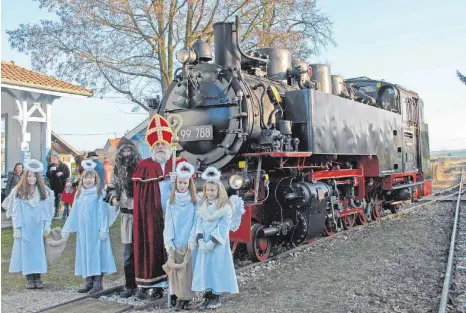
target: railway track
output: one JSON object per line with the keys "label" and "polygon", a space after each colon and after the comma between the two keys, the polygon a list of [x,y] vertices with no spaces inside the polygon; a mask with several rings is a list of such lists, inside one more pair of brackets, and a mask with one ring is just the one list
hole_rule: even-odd
{"label": "railway track", "polygon": [[455,215],[452,228],[452,232],[449,250],[449,254],[445,272],[445,276],[439,309],[439,313],[454,312],[466,312],[466,205],[461,201],[466,201],[465,190],[466,174],[463,166],[462,170],[455,210]]}
{"label": "railway track", "polygon": [[[167,297],[152,301],[145,301],[140,304],[132,304],[120,302],[112,300],[105,300],[102,298],[117,294],[124,288],[123,284],[115,287],[105,290],[93,295],[88,295],[42,309],[35,312],[42,312],[53,313],[58,312],[77,313],[90,312],[109,313],[132,312],[147,310],[157,307],[160,308],[167,308]],[[422,199],[417,203],[399,211],[393,214],[389,214],[381,217],[380,222],[393,219],[408,214],[418,208],[427,206],[434,203],[444,201],[450,201],[463,191],[458,189],[462,186],[463,179],[461,183],[433,194],[433,195]],[[336,233],[327,237],[321,237],[299,245],[293,248],[269,258],[265,262],[247,264],[236,268],[237,274],[243,273],[247,273],[250,269],[268,262],[283,258],[315,244],[329,241],[338,236],[342,236],[372,224],[372,223],[356,226],[348,230]],[[460,231],[464,242],[464,258],[466,266],[466,213],[463,219],[465,227]]]}

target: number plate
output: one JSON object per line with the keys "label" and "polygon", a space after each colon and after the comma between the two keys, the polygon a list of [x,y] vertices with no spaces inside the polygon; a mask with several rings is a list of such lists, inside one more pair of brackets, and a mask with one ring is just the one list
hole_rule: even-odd
{"label": "number plate", "polygon": [[178,135],[180,139],[180,141],[191,141],[212,140],[213,138],[213,126],[211,125],[202,125],[198,126],[195,126],[183,128],[180,131]]}

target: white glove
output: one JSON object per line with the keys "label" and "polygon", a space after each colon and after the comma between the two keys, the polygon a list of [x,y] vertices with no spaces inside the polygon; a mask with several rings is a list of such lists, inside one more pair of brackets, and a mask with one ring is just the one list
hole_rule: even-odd
{"label": "white glove", "polygon": [[206,251],[206,247],[205,244],[206,246],[204,239],[199,239],[198,244],[199,244],[199,248],[201,251],[208,252]]}
{"label": "white glove", "polygon": [[196,249],[198,245],[195,240],[189,240],[188,245],[189,250],[193,251],[194,250]]}
{"label": "white glove", "polygon": [[177,175],[176,172],[172,172],[168,175],[170,175],[170,180],[171,182],[175,182],[176,180]]}
{"label": "white glove", "polygon": [[107,240],[108,238],[109,233],[104,231],[100,231],[100,239],[103,241]]}
{"label": "white glove", "polygon": [[215,246],[215,243],[211,240],[205,244],[205,251],[208,252],[213,250]]}
{"label": "white glove", "polygon": [[51,229],[50,225],[46,224],[45,223],[44,228],[43,234],[44,238],[47,237],[50,233]]}
{"label": "white glove", "polygon": [[168,254],[173,254],[175,250],[176,249],[174,244],[173,244],[172,240],[170,240],[165,243],[165,247]]}
{"label": "white glove", "polygon": [[21,228],[15,228],[14,231],[14,235],[13,233],[14,239],[20,240],[22,236],[21,235]]}
{"label": "white glove", "polygon": [[61,232],[61,234],[62,238],[66,238],[69,237],[69,233],[67,232]]}

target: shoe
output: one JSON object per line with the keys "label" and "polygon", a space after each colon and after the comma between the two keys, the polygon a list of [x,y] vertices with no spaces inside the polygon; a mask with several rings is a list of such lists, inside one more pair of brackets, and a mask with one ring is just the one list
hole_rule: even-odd
{"label": "shoe", "polygon": [[157,287],[152,289],[152,292],[149,297],[150,299],[151,300],[155,300],[159,299],[163,297],[163,288],[157,288]]}
{"label": "shoe", "polygon": [[29,289],[35,289],[36,287],[35,285],[34,274],[29,274],[27,275],[26,276],[26,280],[27,280],[26,284],[26,288]]}
{"label": "shoe", "polygon": [[213,296],[212,292],[209,291],[204,294],[204,299],[203,303],[197,308],[201,310],[206,309],[210,302]]}
{"label": "shoe", "polygon": [[125,287],[125,289],[121,292],[120,292],[119,296],[122,298],[128,298],[134,295],[136,290],[136,288],[133,288],[135,289]]}
{"label": "shoe", "polygon": [[103,286],[102,282],[95,281],[93,285],[93,287],[89,292],[89,294],[93,294],[103,290]]}
{"label": "shoe", "polygon": [[177,299],[178,299],[176,295],[171,295],[170,302],[171,300],[171,306],[173,306],[173,307],[177,305]]}
{"label": "shoe", "polygon": [[177,300],[176,303],[176,307],[175,305],[174,311],[181,311],[183,307],[184,303],[184,300]]}
{"label": "shoe", "polygon": [[86,277],[86,281],[83,286],[79,289],[78,288],[78,293],[86,293],[90,291],[93,287],[93,276],[88,276],[90,277]]}
{"label": "shoe", "polygon": [[43,289],[44,285],[43,287],[43,282],[41,280],[41,274],[34,274],[34,279],[35,287],[38,289]]}
{"label": "shoe", "polygon": [[220,307],[221,306],[220,299],[219,301],[220,296],[214,294],[213,297],[209,303],[208,302],[207,309],[216,309]]}
{"label": "shoe", "polygon": [[141,300],[145,300],[147,297],[147,295],[146,288],[143,288],[139,287],[136,292],[135,296],[139,299]]}
{"label": "shoe", "polygon": [[93,294],[98,292],[104,289],[102,281],[103,275],[97,275],[92,277],[94,277],[94,280],[93,287],[89,292],[89,294]]}
{"label": "shoe", "polygon": [[190,300],[184,300],[184,302],[182,306],[182,309],[187,311],[192,309],[192,308],[190,304]]}

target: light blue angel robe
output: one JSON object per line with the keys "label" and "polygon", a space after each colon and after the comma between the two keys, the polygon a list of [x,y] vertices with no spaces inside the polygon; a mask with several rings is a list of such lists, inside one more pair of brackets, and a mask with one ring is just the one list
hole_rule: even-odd
{"label": "light blue angel robe", "polygon": [[[193,204],[191,201],[177,202],[175,197],[175,203],[170,205],[170,199],[167,200],[166,205],[164,228],[164,243],[171,239],[177,249],[181,249],[187,245],[191,235],[194,241],[197,208],[197,204]],[[190,200],[190,195],[188,190],[187,195]]]}
{"label": "light blue angel robe", "polygon": [[[187,248],[189,240],[195,240],[196,220],[197,219],[196,215],[199,201],[196,205],[191,200],[190,192],[189,191],[184,194],[176,193],[175,201],[174,204],[170,204],[170,198],[166,202],[166,207],[164,219],[164,230],[163,234],[164,238],[164,243],[172,241],[176,248],[183,251]],[[198,249],[196,247],[191,253],[191,270],[193,273]],[[191,286],[191,282],[190,280],[186,287],[189,291]]]}
{"label": "light blue angel robe", "polygon": [[206,252],[198,249],[193,276],[192,290],[198,292],[210,290],[216,294],[227,292],[230,293],[238,293],[238,286],[234,267],[233,258],[231,253],[229,236],[232,213],[231,209],[225,210],[223,214],[217,218],[207,219],[198,212],[203,208],[199,208],[198,211],[196,225],[196,237],[198,238],[202,236],[206,244],[214,237],[217,242],[212,251]]}
{"label": "light blue angel robe", "polygon": [[88,189],[82,189],[80,196],[75,199],[71,212],[62,230],[62,233],[68,233],[77,232],[76,239],[75,275],[85,277],[103,274],[110,274],[116,272],[116,267],[113,255],[109,235],[107,240],[102,241],[100,238],[100,231],[109,232],[109,212],[110,208],[108,204],[102,200],[104,196],[98,197],[97,188],[95,187]]}
{"label": "light blue angel robe", "polygon": [[[46,200],[39,200],[35,206],[28,200],[23,200],[18,198],[14,198],[12,210],[12,218],[13,228],[21,228],[21,239],[15,239],[13,246],[9,270],[9,272],[22,272],[23,275],[34,274],[47,273],[47,264],[43,233],[46,229],[50,232],[51,221],[54,208],[54,202],[53,193],[48,192],[48,196]],[[39,192],[36,188],[37,194]]]}

